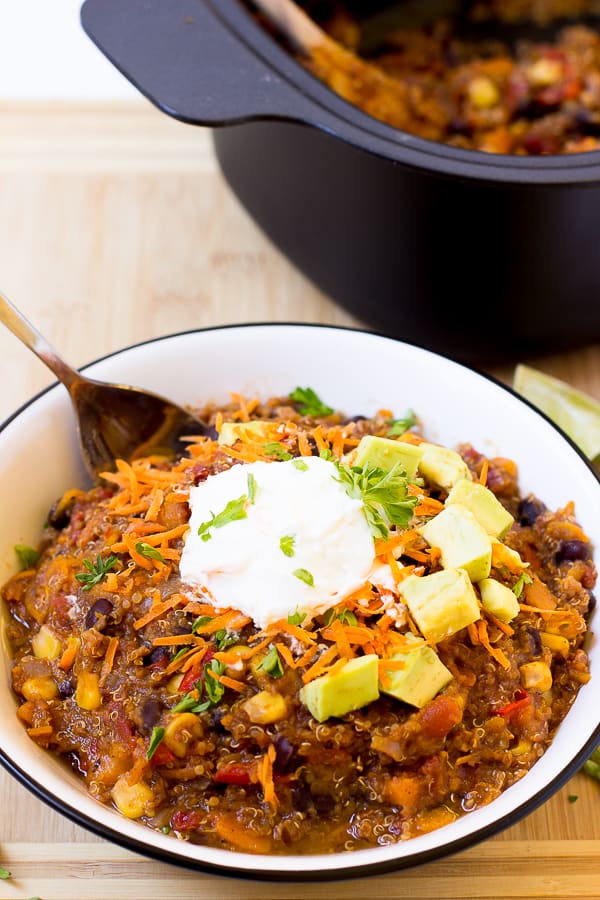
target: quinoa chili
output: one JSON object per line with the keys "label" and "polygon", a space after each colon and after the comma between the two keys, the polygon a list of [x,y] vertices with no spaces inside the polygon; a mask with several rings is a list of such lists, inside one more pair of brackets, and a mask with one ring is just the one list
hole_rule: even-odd
{"label": "quinoa chili", "polygon": [[[302,4],[343,49],[340,54],[329,48],[316,48],[311,57],[299,56],[299,61],[344,98],[376,118],[419,137],[465,149],[516,155],[554,155],[597,150],[600,146],[600,34],[578,17],[600,13],[598,0],[490,0],[464,5],[460,13],[426,24],[389,30],[375,48],[362,56],[372,67],[372,75],[365,77],[363,67],[338,66],[338,58],[347,50],[359,57],[363,40],[362,21],[341,2],[306,2]],[[556,27],[554,35],[535,37],[535,28],[526,40],[502,40],[502,28],[526,19],[542,25],[558,20],[564,27]],[[502,23],[497,36],[494,32],[494,23]]]}
{"label": "quinoa chili", "polygon": [[[388,844],[431,831],[489,802],[526,774],[546,750],[581,686],[590,679],[584,641],[596,577],[589,541],[576,519],[572,504],[553,512],[539,498],[519,494],[517,465],[509,459],[486,458],[466,443],[456,454],[470,484],[485,485],[515,521],[502,539],[491,539],[491,579],[506,589],[517,606],[513,616],[496,615],[482,604],[483,582],[470,587],[477,602],[476,619],[440,640],[424,638],[404,594],[407,585],[445,572],[443,554],[420,530],[447,510],[448,489],[417,473],[405,480],[405,510],[395,523],[380,505],[373,539],[376,575],[338,604],[311,617],[291,608],[287,617],[260,627],[238,608],[216,608],[209,595],[193,590],[180,578],[179,563],[188,530],[190,489],[223,472],[258,461],[301,467],[314,455],[343,464],[366,436],[378,436],[421,450],[427,445],[413,416],[394,421],[391,411],[346,419],[307,390],[261,402],[234,395],[229,405],[201,410],[213,431],[190,442],[185,458],[175,461],[159,456],[119,462],[98,488],[68,491],[51,509],[38,554],[24,554],[25,567],[3,587],[18,716],[33,742],[64,759],[83,780],[92,796],[149,827],[195,843],[261,854],[335,852]],[[341,715],[323,713],[319,722],[305,703],[305,688],[375,658],[379,681],[378,696]],[[442,687],[419,706],[385,693],[404,664],[396,653],[416,641],[449,673]],[[225,444],[223,428],[257,421],[261,436],[241,427]],[[284,534],[282,557],[293,552],[293,537]]]}

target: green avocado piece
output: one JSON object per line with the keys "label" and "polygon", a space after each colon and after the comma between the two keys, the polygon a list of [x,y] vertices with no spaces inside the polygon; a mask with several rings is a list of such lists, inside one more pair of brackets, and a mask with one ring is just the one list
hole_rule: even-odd
{"label": "green avocado piece", "polygon": [[331,717],[340,717],[353,710],[358,709],[379,698],[378,677],[379,658],[374,653],[349,660],[341,669],[332,674],[326,674],[308,683],[299,692],[300,700],[309,710],[315,720],[322,722]]}
{"label": "green avocado piece", "polygon": [[367,435],[360,439],[352,465],[363,467],[367,465],[379,468],[388,473],[399,462],[410,480],[414,480],[416,474],[419,461],[421,457],[420,447],[411,443],[371,435]]}
{"label": "green avocado piece", "polygon": [[225,446],[231,446],[237,442],[244,433],[249,432],[259,440],[264,436],[264,430],[267,425],[272,425],[272,423],[264,422],[258,420],[254,420],[249,422],[232,422],[226,421],[222,423],[218,438],[218,443]]}
{"label": "green avocado piece", "polygon": [[473,582],[477,582],[489,576],[491,568],[492,545],[490,537],[471,511],[461,504],[456,503],[446,507],[418,530],[432,547],[440,548],[442,566],[447,569],[460,568],[465,569]]}
{"label": "green avocado piece", "polygon": [[504,507],[491,490],[479,483],[468,479],[460,479],[451,489],[446,500],[446,506],[457,502],[469,509],[491,537],[503,537],[511,527],[514,521],[513,517]]}
{"label": "green avocado piece", "polygon": [[512,590],[505,585],[491,578],[486,578],[479,582],[478,586],[480,591],[482,606],[489,612],[505,623],[508,623],[519,614],[520,609],[518,601]]}
{"label": "green avocado piece", "polygon": [[433,649],[421,639],[411,634],[406,634],[407,641],[412,645],[404,652],[397,652],[390,659],[403,662],[406,666],[399,670],[395,669],[385,670],[385,663],[381,664],[386,675],[386,686],[379,685],[381,692],[387,694],[416,707],[422,708],[444,687],[452,680],[453,675],[441,661]]}
{"label": "green avocado piece", "polygon": [[448,491],[452,488],[455,483],[461,479],[470,479],[471,475],[467,465],[458,452],[449,448],[425,442],[419,445],[421,453],[419,469],[424,478],[428,481]]}
{"label": "green avocado piece", "polygon": [[463,568],[443,570],[423,577],[411,575],[399,584],[399,589],[417,626],[426,639],[436,643],[450,636],[480,618],[480,610],[477,596],[467,573]]}

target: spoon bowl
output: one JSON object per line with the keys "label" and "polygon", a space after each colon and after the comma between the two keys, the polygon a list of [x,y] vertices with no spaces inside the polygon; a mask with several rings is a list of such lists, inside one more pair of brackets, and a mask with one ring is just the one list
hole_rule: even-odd
{"label": "spoon bowl", "polygon": [[157,454],[175,456],[183,451],[183,437],[206,433],[206,426],[199,418],[184,408],[159,395],[131,386],[96,381],[85,377],[66,363],[46,340],[4,294],[0,293],[0,321],[45,363],[68,390],[75,414],[80,448],[85,467],[93,481],[98,481],[101,472],[115,469],[115,459],[129,460],[141,455]]}

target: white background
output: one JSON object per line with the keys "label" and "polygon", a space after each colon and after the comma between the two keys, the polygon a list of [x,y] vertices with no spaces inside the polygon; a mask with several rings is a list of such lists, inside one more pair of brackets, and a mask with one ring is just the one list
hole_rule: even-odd
{"label": "white background", "polygon": [[0,0],[0,100],[22,99],[35,100],[101,100],[132,99],[140,96],[105,58],[85,34],[79,22],[79,12],[83,0]]}

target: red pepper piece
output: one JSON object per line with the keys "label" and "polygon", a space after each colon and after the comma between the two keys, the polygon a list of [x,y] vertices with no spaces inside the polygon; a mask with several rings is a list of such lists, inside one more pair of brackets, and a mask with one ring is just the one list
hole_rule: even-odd
{"label": "red pepper piece", "polygon": [[255,781],[254,773],[255,767],[253,763],[231,763],[221,766],[216,772],[214,778],[215,782],[219,783],[241,785],[249,785]]}
{"label": "red pepper piece", "polygon": [[168,747],[163,744],[159,744],[152,756],[151,761],[151,765],[156,766],[160,766],[175,761],[176,757]]}
{"label": "red pepper piece", "polygon": [[494,712],[495,714],[505,717],[510,717],[515,712],[524,709],[532,701],[528,693],[519,687],[514,693],[514,700]]}
{"label": "red pepper piece", "polygon": [[202,817],[200,811],[189,811],[175,810],[171,819],[171,826],[175,831],[182,832],[191,831],[199,826]]}

